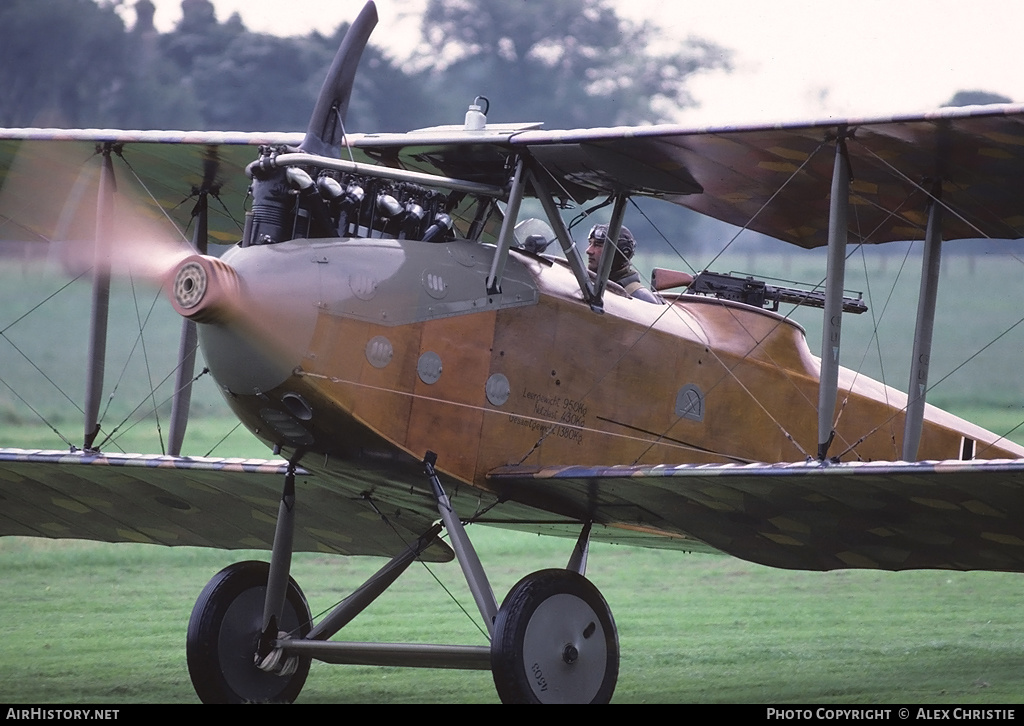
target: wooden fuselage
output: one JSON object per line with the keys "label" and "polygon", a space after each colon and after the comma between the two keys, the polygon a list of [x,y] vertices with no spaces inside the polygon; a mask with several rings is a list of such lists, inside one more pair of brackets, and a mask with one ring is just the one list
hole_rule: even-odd
{"label": "wooden fuselage", "polygon": [[[267,325],[262,334],[279,352],[263,363],[260,335],[240,335],[222,324],[200,326],[209,366],[241,420],[261,438],[287,453],[301,450],[337,474],[395,463],[395,478],[408,477],[408,465],[429,450],[438,453],[438,468],[454,480],[487,490],[487,472],[505,465],[608,465],[802,461],[816,452],[819,360],[809,351],[802,327],[773,312],[695,295],[668,296],[666,305],[655,305],[607,292],[602,313],[583,302],[575,277],[562,262],[515,251],[510,254],[499,295],[487,295],[485,281],[494,253],[493,246],[461,241],[439,244],[387,239],[307,240],[234,250],[223,258],[238,271],[248,300]],[[828,454],[844,461],[899,460],[906,395],[844,369],[840,378],[835,439]],[[1020,457],[1024,450],[947,413],[929,407],[918,458],[959,459],[966,437],[980,458]]]}

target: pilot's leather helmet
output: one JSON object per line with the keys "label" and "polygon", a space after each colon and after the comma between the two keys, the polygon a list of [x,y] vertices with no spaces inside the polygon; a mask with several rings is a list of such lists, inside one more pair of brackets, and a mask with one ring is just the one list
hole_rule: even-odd
{"label": "pilot's leather helmet", "polygon": [[[626,260],[630,260],[634,256],[636,244],[635,238],[627,227],[621,226],[618,243],[618,251]],[[608,224],[598,224],[591,229],[588,236],[588,241],[596,242],[603,245],[607,238],[608,228]]]}

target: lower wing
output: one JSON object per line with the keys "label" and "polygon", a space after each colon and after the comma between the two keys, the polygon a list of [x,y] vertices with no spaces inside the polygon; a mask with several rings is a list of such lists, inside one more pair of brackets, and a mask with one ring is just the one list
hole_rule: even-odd
{"label": "lower wing", "polygon": [[[0,449],[0,534],[196,546],[232,549],[271,549],[287,463],[274,461]],[[400,551],[430,526],[432,519],[409,512],[400,521],[386,520],[356,493],[325,484],[301,469],[296,474],[298,516],[294,544],[295,551],[391,556]],[[454,553],[438,539],[424,553],[425,560],[450,560]]]}
{"label": "lower wing", "polygon": [[883,462],[822,465],[815,463],[784,464],[589,467],[504,467],[491,472],[487,478],[500,497],[608,526],[602,539],[616,540],[614,529],[623,531],[622,541],[654,547],[678,547],[688,536],[727,554],[766,565],[790,569],[825,570],[852,568],[899,570],[923,568],[969,570],[1024,571],[1024,460],[935,462]]}

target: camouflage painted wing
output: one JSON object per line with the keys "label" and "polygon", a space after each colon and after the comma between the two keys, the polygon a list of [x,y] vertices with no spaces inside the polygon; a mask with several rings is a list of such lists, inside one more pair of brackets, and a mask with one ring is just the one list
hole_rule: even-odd
{"label": "camouflage painted wing", "polygon": [[686,537],[733,556],[774,567],[813,570],[860,568],[891,570],[920,569],[984,570],[1024,572],[1024,460],[978,460],[937,462],[882,462],[823,465],[816,463],[780,464],[589,467],[585,466],[504,467],[487,475],[496,492],[510,500],[605,525],[603,539],[614,541],[617,529],[635,545],[677,547]]}
{"label": "camouflage painted wing", "polygon": [[353,136],[351,142],[361,152],[390,165],[455,176],[474,174],[474,179],[500,185],[508,179],[506,156],[524,151],[552,177],[552,187],[580,201],[614,192],[662,198],[714,218],[806,248],[826,246],[830,189],[837,135],[844,134],[852,174],[850,226],[851,239],[872,243],[924,238],[928,202],[934,182],[940,178],[942,204],[951,211],[944,218],[944,239],[1024,237],[1024,198],[1015,191],[1024,171],[1024,105],[946,108],[934,113],[884,118],[854,118],[731,127],[689,127],[670,125],[563,130],[520,129],[483,135],[452,129],[399,134]]}
{"label": "camouflage painted wing", "polygon": [[[10,535],[195,546],[231,549],[271,549],[286,464],[279,461],[105,454],[0,449],[0,535]],[[401,522],[385,522],[356,492],[300,470],[296,478],[298,516],[295,534],[295,551],[391,556],[399,552],[431,526],[432,518],[413,511],[406,513]],[[449,561],[454,553],[437,539],[423,556],[433,560]]]}

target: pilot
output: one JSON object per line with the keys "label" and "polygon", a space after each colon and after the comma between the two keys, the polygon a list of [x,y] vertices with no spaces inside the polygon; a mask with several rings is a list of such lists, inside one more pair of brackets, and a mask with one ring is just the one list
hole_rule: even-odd
{"label": "pilot", "polygon": [[[631,297],[655,304],[661,304],[660,300],[644,286],[637,271],[630,263],[635,251],[636,242],[629,228],[621,226],[617,247],[609,276],[609,280],[622,286]],[[588,246],[586,252],[590,271],[597,273],[604,242],[607,240],[608,224],[598,224],[591,229],[588,238]]]}

